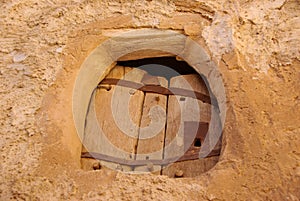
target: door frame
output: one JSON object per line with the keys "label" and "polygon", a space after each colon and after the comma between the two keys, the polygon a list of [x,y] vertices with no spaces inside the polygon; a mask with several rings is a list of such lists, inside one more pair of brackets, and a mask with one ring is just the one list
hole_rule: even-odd
{"label": "door frame", "polygon": [[223,83],[221,74],[215,62],[211,59],[209,55],[200,44],[188,37],[176,31],[152,29],[142,29],[138,30],[130,30],[114,36],[105,41],[92,51],[91,53],[82,64],[74,86],[72,104],[73,118],[79,139],[83,142],[85,121],[91,97],[94,90],[97,86],[106,76],[115,65],[117,60],[123,56],[136,51],[145,50],[158,50],[164,52],[170,53],[183,59],[201,75],[207,80],[206,84],[210,94],[211,99],[215,101],[216,107],[212,107],[211,120],[206,138],[200,151],[199,157],[205,158],[213,149],[221,136],[226,116],[226,101],[225,88]]}

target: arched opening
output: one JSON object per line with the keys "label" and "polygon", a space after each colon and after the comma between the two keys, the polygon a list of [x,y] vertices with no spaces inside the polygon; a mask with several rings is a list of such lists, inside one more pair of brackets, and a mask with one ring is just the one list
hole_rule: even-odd
{"label": "arched opening", "polygon": [[[167,175],[171,177],[188,177],[197,176],[209,170],[217,163],[220,153],[221,145],[220,141],[207,157],[199,159],[199,152],[206,136],[211,115],[211,102],[209,96],[209,91],[202,77],[190,66],[184,61],[179,61],[174,57],[165,57],[147,58],[134,60],[118,61],[116,65],[98,85],[93,94],[86,120],[86,124],[83,143],[87,148],[83,147],[81,163],[83,169],[88,170],[98,169],[107,167],[121,171],[134,173],[151,172],[157,174]],[[144,130],[148,125],[157,120],[163,126],[154,133],[155,127]],[[130,123],[121,124],[129,120],[125,118],[130,118],[133,124],[138,126],[130,130],[121,126],[131,127]],[[163,111],[158,111],[150,110],[157,106],[161,107]],[[124,109],[129,111],[129,116],[124,115]],[[166,91],[176,88],[184,91]],[[130,99],[127,106],[125,101],[119,99]],[[194,93],[200,94],[204,97],[196,97]],[[117,104],[113,104],[113,98],[117,99]],[[155,120],[155,115],[162,115]],[[95,124],[100,124],[96,129]],[[192,113],[199,113],[199,115],[191,114]],[[119,120],[124,122],[115,123]],[[182,92],[189,92],[190,95]],[[127,83],[120,82],[125,80]]]}
{"label": "arched opening", "polygon": [[[98,47],[89,57],[82,66],[81,72],[77,79],[74,93],[73,112],[77,130],[80,138],[87,150],[83,150],[82,158],[96,158],[112,168],[125,171],[156,172],[174,177],[191,176],[196,176],[208,170],[217,162],[220,151],[220,140],[225,114],[225,105],[224,88],[216,67],[202,48],[184,36],[173,32],[164,32],[150,30],[145,40],[143,31],[136,36],[129,35],[121,36],[109,43]],[[90,107],[92,101],[96,102],[97,97],[96,87],[109,93],[113,87],[126,89],[126,93],[131,95],[142,94],[135,106],[140,109],[140,115],[132,115],[138,117],[135,123],[141,125],[143,120],[143,109],[149,105],[145,104],[147,93],[152,95],[149,101],[150,105],[154,102],[164,102],[165,107],[170,111],[170,100],[174,95],[174,101],[180,103],[189,99],[213,105],[209,107],[210,117],[207,123],[197,120],[189,120],[180,121],[179,125],[184,124],[181,129],[182,136],[175,135],[168,140],[167,131],[171,125],[168,121],[172,112],[166,112],[165,121],[156,121],[158,127],[166,132],[159,142],[163,144],[160,150],[151,155],[143,153],[138,154],[138,146],[141,140],[141,131],[145,127],[141,126],[136,130],[137,136],[133,136],[138,143],[132,143],[131,150],[119,152],[111,148],[111,144],[100,140],[88,140],[97,147],[102,147],[97,145],[110,145],[104,150],[109,150],[110,153],[115,152],[117,157],[94,152],[85,143],[85,135],[88,122],[93,122],[89,129],[92,133],[105,127],[97,122],[97,117],[107,118],[105,115],[97,115],[97,105],[104,105],[103,100],[93,108]],[[179,90],[181,88],[175,84],[182,83],[174,81],[176,88],[171,83],[176,76],[169,75],[164,77],[154,74],[147,76],[147,69],[142,69],[151,59],[151,50],[156,48],[155,43],[160,43],[159,56],[155,55],[155,61],[170,63],[175,62],[172,69],[181,76],[191,75],[196,82],[195,86],[204,86],[204,91],[197,91],[192,88]],[[144,51],[147,56],[143,56],[141,61],[137,56],[131,56],[125,62],[121,57],[136,51]],[[206,161],[202,169],[191,170],[195,161]],[[96,169],[100,168],[100,164],[90,160],[87,164],[88,168]],[[111,112],[121,117],[120,124],[128,125],[120,112]],[[121,80],[126,76],[128,72],[134,72],[129,76],[129,80],[122,81],[123,85],[119,86]],[[141,46],[134,48],[130,41],[137,44],[143,41]],[[199,111],[190,112],[190,115],[201,113],[201,105]],[[123,144],[130,144],[129,141],[117,139]],[[117,96],[116,100],[123,100],[122,93]],[[162,158],[153,158],[159,151]],[[166,52],[170,57],[161,56],[161,52]],[[126,105],[130,104],[129,98],[124,98]],[[177,153],[172,153],[179,147],[184,147]],[[189,136],[183,135],[192,131],[193,135]],[[133,90],[125,84],[133,84]],[[186,62],[176,60],[182,57]],[[183,79],[187,84],[190,88],[190,82]],[[138,66],[140,62],[144,63],[143,67]],[[116,42],[121,46],[112,46]],[[89,115],[93,121],[87,121]],[[114,102],[109,98],[108,104]],[[123,113],[129,116],[125,109]],[[129,129],[136,129],[129,125]],[[126,67],[139,70],[126,69]],[[114,104],[110,109],[115,109]],[[174,88],[175,92],[168,88]],[[122,105],[122,101],[116,105]],[[159,110],[152,114],[158,114]],[[205,159],[200,160],[199,156]],[[120,77],[114,79],[116,75]],[[100,113],[104,110],[100,108]],[[189,67],[180,67],[186,65]],[[116,67],[120,69],[115,71]],[[199,75],[203,76],[204,80]]]}

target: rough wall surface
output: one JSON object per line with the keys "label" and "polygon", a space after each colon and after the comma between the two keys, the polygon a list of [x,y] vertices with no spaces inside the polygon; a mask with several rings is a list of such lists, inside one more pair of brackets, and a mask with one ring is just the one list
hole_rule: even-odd
{"label": "rough wall surface", "polygon": [[[185,200],[300,200],[300,89],[300,44],[300,4],[299,0],[251,1],[195,1],[169,1],[165,0],[133,1],[59,1],[49,0],[39,1],[30,0],[26,1],[1,1],[0,6],[0,56],[0,101],[1,105],[0,120],[1,147],[0,180],[0,200],[18,199],[35,200]],[[105,170],[94,172],[83,172],[70,160],[64,142],[77,139],[61,139],[61,133],[67,132],[56,125],[55,119],[59,119],[64,105],[61,101],[71,101],[72,87],[77,71],[73,68],[78,68],[89,52],[105,39],[105,33],[123,29],[136,29],[144,27],[177,30],[189,35],[204,44],[220,68],[225,85],[229,111],[226,121],[223,140],[226,147],[217,166],[207,173],[197,178],[176,180],[161,176],[141,175],[126,175]],[[59,105],[54,108],[46,108],[52,104]],[[59,94],[66,91],[63,100]]]}

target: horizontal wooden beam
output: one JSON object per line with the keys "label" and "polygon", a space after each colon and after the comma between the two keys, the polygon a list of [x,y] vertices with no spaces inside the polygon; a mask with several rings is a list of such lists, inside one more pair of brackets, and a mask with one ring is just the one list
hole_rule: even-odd
{"label": "horizontal wooden beam", "polygon": [[155,85],[145,85],[140,83],[136,83],[131,81],[124,80],[111,78],[107,78],[103,80],[102,80],[98,87],[101,87],[101,85],[116,85],[131,88],[145,92],[156,93],[164,95],[175,95],[188,97],[192,98],[197,99],[205,103],[211,104],[215,104],[217,102],[215,101],[211,101],[211,97],[205,94],[195,91],[178,88],[173,87],[167,88],[161,86]]}
{"label": "horizontal wooden beam", "polygon": [[[190,160],[194,160],[199,159],[199,155],[185,155],[178,159],[177,158],[173,158],[158,160],[150,160],[152,159],[146,160],[131,160],[119,158],[102,154],[98,153],[86,152],[82,152],[81,158],[92,158],[105,161],[112,162],[118,164],[131,166],[135,167],[136,166],[144,166],[150,163],[150,164],[157,165],[161,165],[165,166],[172,163],[177,162],[185,161]],[[209,157],[218,156],[220,155],[220,149],[218,150],[214,150],[205,158]]]}

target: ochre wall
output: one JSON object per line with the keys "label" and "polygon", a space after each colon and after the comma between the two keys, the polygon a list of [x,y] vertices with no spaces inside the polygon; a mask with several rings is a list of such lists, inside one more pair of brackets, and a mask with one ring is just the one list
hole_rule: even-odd
{"label": "ochre wall", "polygon": [[[300,108],[299,15],[299,0],[257,1],[135,1],[105,1],[101,2],[75,1],[38,1],[30,0],[22,2],[4,2],[0,3],[1,15],[0,63],[0,95],[1,111],[0,115],[1,151],[0,199],[4,200],[21,198],[36,200],[74,199],[95,200],[212,200],[299,200],[300,172],[300,120],[299,116]],[[197,41],[210,55],[219,68],[225,86],[227,99],[227,113],[223,137],[223,148],[220,161],[212,170],[197,178],[172,179],[163,176],[143,175],[128,175],[107,170],[85,172],[80,169],[80,154],[81,144],[77,137],[72,115],[72,95],[74,83],[84,59],[113,32],[142,28],[151,28],[179,31]]]}

